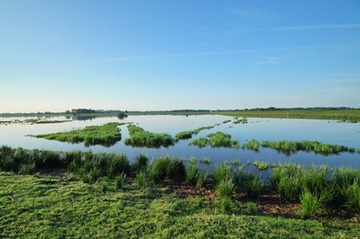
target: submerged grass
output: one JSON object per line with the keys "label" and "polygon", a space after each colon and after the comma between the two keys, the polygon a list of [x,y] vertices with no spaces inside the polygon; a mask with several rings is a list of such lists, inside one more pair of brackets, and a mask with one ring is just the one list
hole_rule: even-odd
{"label": "submerged grass", "polygon": [[113,145],[117,142],[121,140],[120,128],[119,130],[118,126],[122,124],[112,122],[114,123],[109,123],[99,126],[88,126],[82,129],[69,131],[67,132],[62,132],[47,134],[33,135],[33,137],[46,139],[51,140],[55,140],[63,142],[76,143],[84,142],[85,146],[101,144],[99,145],[109,146]]}

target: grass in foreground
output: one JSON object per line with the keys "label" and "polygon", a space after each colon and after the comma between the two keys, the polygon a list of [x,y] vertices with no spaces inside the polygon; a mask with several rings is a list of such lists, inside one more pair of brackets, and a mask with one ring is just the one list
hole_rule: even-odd
{"label": "grass in foreground", "polygon": [[52,176],[39,175],[27,176],[0,172],[0,238],[7,238],[354,238],[360,234],[360,228],[357,223],[328,220],[318,221],[266,216],[254,216],[243,214],[251,205],[227,200],[211,203],[199,197],[180,198],[169,192],[166,188],[154,186],[148,187],[140,187],[132,183],[126,182],[117,190],[115,180],[104,180],[90,185],[82,182],[72,175]]}
{"label": "grass in foreground", "polygon": [[113,145],[117,142],[121,140],[120,128],[119,130],[118,126],[122,124],[113,122],[114,123],[109,123],[99,126],[88,126],[82,129],[69,131],[67,132],[62,132],[47,134],[33,135],[33,137],[46,139],[51,140],[55,140],[63,142],[76,143],[84,142],[86,146],[101,144],[99,145],[109,146]]}

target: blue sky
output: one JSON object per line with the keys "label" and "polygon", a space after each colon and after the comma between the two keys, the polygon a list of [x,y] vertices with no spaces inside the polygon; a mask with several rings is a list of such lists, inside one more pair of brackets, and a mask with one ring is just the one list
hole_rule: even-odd
{"label": "blue sky", "polygon": [[360,1],[356,0],[223,0],[119,0],[113,1],[85,0],[0,0],[0,112],[62,111],[73,108],[137,110],[200,109],[230,109],[264,107],[360,106]]}

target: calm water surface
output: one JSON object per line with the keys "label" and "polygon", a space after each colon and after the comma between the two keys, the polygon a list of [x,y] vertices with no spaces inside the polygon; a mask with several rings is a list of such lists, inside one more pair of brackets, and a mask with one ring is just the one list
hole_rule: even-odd
{"label": "calm water surface", "polygon": [[[205,136],[210,133],[220,131],[231,134],[233,139],[237,140],[242,144],[252,139],[273,141],[284,140],[316,140],[324,143],[345,145],[351,147],[360,148],[360,124],[340,123],[336,121],[292,119],[270,119],[248,118],[248,124],[221,123],[226,120],[233,120],[234,118],[226,116],[212,115],[185,116],[153,115],[149,116],[130,116],[123,121],[115,117],[101,118],[85,121],[75,121],[53,124],[0,124],[0,145],[7,145],[13,147],[20,147],[32,149],[65,150],[69,151],[76,150],[99,152],[113,152],[126,154],[131,160],[141,153],[153,158],[165,155],[185,159],[192,157],[199,159],[206,157],[211,159],[212,165],[227,161],[231,162],[237,160],[243,163],[258,161],[266,161],[270,163],[287,163],[292,162],[307,165],[328,165],[332,167],[349,167],[360,168],[360,154],[343,153],[339,155],[324,156],[312,153],[299,152],[288,156],[271,149],[260,148],[259,152],[240,149],[212,148],[206,147],[201,149],[196,146],[189,146],[189,140],[180,141],[174,146],[167,148],[152,149],[146,148],[135,148],[124,145],[124,139],[129,137],[126,126],[121,126],[122,140],[111,147],[95,146],[86,147],[82,144],[73,144],[29,137],[31,135],[67,131],[91,125],[100,125],[110,122],[132,122],[149,131],[159,133],[168,133],[174,136],[179,132],[185,130],[192,130],[199,127],[221,124],[212,129],[201,131],[194,139]],[[10,118],[0,118],[0,121],[8,121]],[[62,120],[66,118],[59,117],[54,120]]]}

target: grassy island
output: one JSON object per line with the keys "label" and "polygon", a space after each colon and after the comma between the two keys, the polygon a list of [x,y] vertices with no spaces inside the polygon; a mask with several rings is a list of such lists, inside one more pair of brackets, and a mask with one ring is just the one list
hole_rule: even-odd
{"label": "grassy island", "polygon": [[114,123],[109,123],[99,126],[88,126],[82,129],[74,130],[66,132],[62,132],[47,134],[34,135],[33,137],[42,138],[50,140],[55,140],[63,142],[76,143],[84,142],[86,146],[101,144],[99,145],[109,146],[113,145],[117,142],[121,140],[120,128],[119,130],[118,126],[122,124],[113,122]]}
{"label": "grassy island", "polygon": [[130,138],[125,139],[125,144],[128,145],[135,147],[140,147],[157,148],[162,147],[160,146],[167,147],[173,145],[174,145],[175,141],[169,134],[163,133],[157,134],[159,133],[154,133],[147,131],[140,127],[135,125],[128,125],[128,129],[130,136]]}

